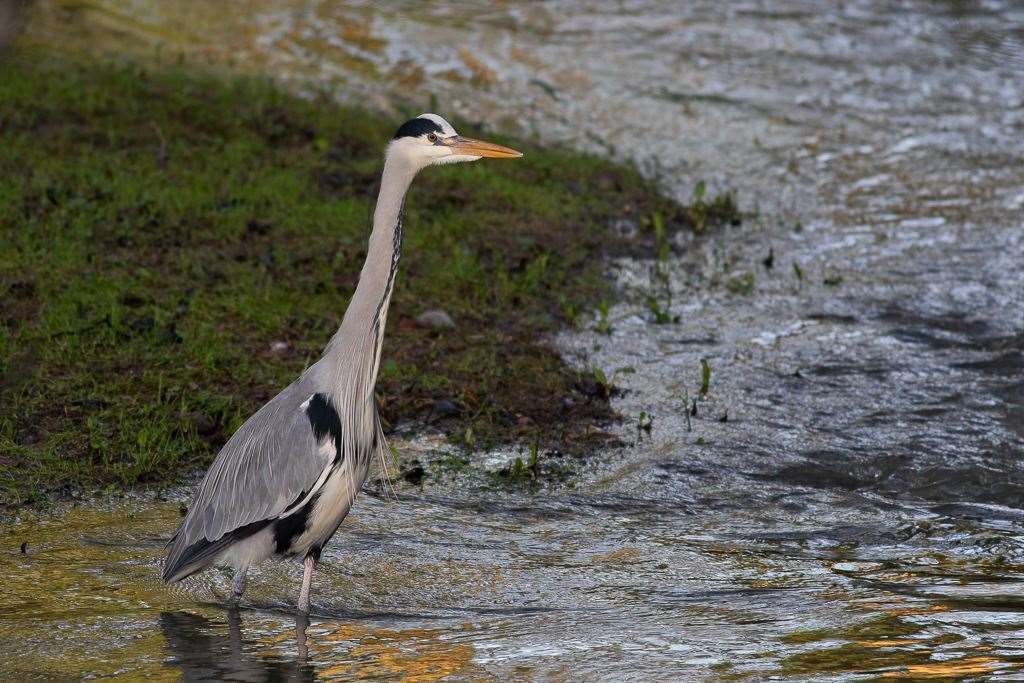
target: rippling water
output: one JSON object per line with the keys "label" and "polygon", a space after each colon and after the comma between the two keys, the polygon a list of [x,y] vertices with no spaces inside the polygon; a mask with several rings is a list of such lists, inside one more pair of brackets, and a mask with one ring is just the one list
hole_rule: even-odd
{"label": "rippling water", "polygon": [[[256,680],[322,678],[633,680],[711,679],[1024,679],[1024,461],[1024,8],[1014,2],[745,2],[507,3],[481,9],[473,3],[254,2],[233,16],[206,2],[38,2],[27,36],[145,54],[154,48],[243,70],[268,71],[297,84],[333,84],[340,96],[423,108],[433,94],[442,110],[625,158],[637,159],[686,197],[699,179],[729,190],[758,215],[739,227],[677,245],[681,254],[662,267],[677,324],[653,325],[643,297],[662,287],[651,263],[621,262],[614,269],[630,299],[611,311],[611,335],[577,330],[558,340],[569,356],[606,370],[627,392],[616,400],[628,448],[595,456],[573,490],[501,495],[464,485],[405,489],[395,503],[364,497],[327,553],[315,589],[315,615],[305,630],[288,614],[299,568],[274,565],[255,578],[240,614],[216,607],[205,583],[227,587],[225,575],[167,591],[156,580],[162,540],[176,524],[179,502],[137,501],[73,509],[2,528],[0,571],[9,585],[0,595],[0,671],[8,676],[120,674]],[[701,357],[711,368],[709,392],[699,398]],[[650,432],[637,428],[641,412],[652,419]]]}

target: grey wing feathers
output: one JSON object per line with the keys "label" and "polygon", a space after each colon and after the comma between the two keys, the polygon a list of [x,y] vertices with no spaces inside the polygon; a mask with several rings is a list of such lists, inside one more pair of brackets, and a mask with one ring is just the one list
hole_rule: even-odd
{"label": "grey wing feathers", "polygon": [[[301,377],[251,416],[226,443],[205,476],[189,512],[173,537],[164,570],[164,581],[173,581],[187,574],[181,570],[200,561],[212,560],[211,553],[226,543],[215,543],[230,533],[252,524],[275,518],[313,487],[324,470],[330,466],[333,453],[320,448],[304,406],[316,390]],[[200,541],[215,546],[186,552]]]}

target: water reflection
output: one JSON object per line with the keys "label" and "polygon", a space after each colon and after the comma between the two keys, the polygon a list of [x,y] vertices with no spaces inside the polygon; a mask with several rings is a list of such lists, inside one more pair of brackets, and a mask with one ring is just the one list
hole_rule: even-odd
{"label": "water reflection", "polygon": [[223,626],[201,616],[187,612],[162,612],[159,617],[159,625],[167,644],[170,656],[168,661],[182,671],[184,681],[216,681],[229,680],[256,683],[283,681],[311,681],[315,679],[314,669],[307,664],[306,629],[309,621],[303,617],[296,618],[295,635],[297,656],[292,660],[267,655],[246,647],[242,632],[243,620],[238,609],[229,609],[226,614],[227,634],[223,633]]}

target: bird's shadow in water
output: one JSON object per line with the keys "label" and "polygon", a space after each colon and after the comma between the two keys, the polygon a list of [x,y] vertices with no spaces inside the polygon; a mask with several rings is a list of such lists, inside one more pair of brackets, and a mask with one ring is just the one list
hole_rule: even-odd
{"label": "bird's shadow in water", "polygon": [[168,662],[181,670],[185,681],[213,681],[232,680],[262,682],[291,681],[314,681],[316,672],[307,662],[306,629],[309,623],[306,617],[296,617],[296,646],[297,656],[294,660],[260,655],[242,639],[242,620],[238,609],[229,609],[226,614],[228,633],[223,635],[219,624],[201,616],[185,612],[163,612],[160,616],[160,628],[167,643],[170,656]]}

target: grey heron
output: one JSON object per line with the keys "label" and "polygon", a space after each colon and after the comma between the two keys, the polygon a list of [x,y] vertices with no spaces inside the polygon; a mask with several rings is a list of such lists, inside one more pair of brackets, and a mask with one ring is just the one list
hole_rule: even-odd
{"label": "grey heron", "polygon": [[308,614],[312,574],[323,548],[341,524],[366,478],[373,457],[384,463],[386,445],[373,396],[381,356],[382,340],[402,245],[402,213],[405,195],[416,173],[429,166],[472,161],[485,157],[510,158],[523,156],[511,148],[460,136],[446,120],[434,114],[423,114],[404,123],[387,146],[366,258],[355,290],[339,328],[326,347],[322,357],[248,419],[228,440],[206,473],[182,523],[171,538],[162,576],[165,583],[177,582],[218,563],[233,566],[232,602],[243,594],[247,569],[273,556],[303,559],[304,573],[298,600],[298,611]]}

